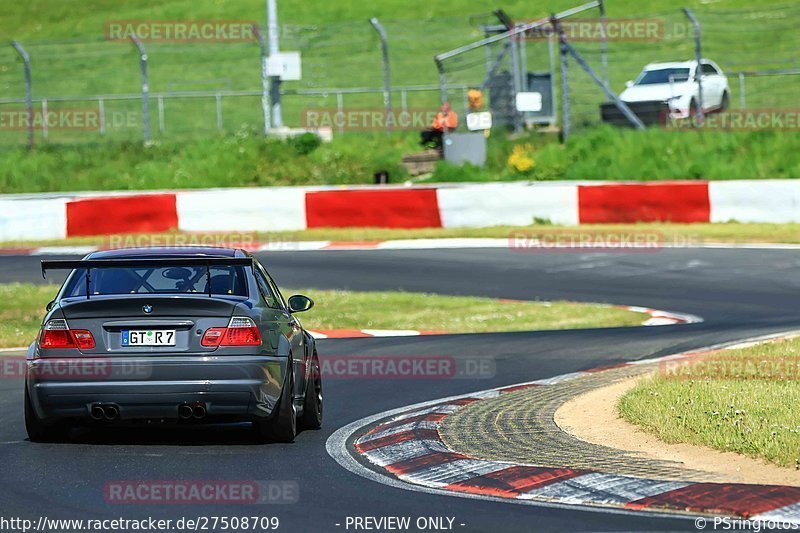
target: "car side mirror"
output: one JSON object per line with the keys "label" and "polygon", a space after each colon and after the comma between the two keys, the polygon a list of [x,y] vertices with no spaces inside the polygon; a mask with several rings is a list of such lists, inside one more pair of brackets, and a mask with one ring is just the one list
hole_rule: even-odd
{"label": "car side mirror", "polygon": [[310,298],[306,296],[302,295],[294,295],[288,298],[288,304],[290,312],[295,313],[307,311],[311,309],[314,305],[314,301]]}
{"label": "car side mirror", "polygon": [[631,80],[629,80],[625,82],[625,86],[628,88],[630,88],[634,86],[634,82]]}
{"label": "car side mirror", "polygon": [[47,303],[46,307],[46,311],[50,312],[49,311],[55,306],[55,300],[51,300],[51,301]]}

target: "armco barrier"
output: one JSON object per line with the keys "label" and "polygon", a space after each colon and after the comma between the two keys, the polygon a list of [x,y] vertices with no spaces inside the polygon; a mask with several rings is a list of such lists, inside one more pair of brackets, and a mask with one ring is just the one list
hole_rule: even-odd
{"label": "armco barrier", "polygon": [[656,221],[687,222],[800,222],[800,180],[738,180],[713,182],[691,181],[632,183],[598,182],[524,182],[473,184],[443,184],[420,187],[389,186],[379,187],[292,187],[25,195],[0,195],[0,241],[55,239],[73,236],[165,231],[172,229],[195,232],[293,230],[322,227],[376,227],[399,228],[448,227],[484,227],[498,225],[527,225],[541,219],[557,224],[651,222]]}

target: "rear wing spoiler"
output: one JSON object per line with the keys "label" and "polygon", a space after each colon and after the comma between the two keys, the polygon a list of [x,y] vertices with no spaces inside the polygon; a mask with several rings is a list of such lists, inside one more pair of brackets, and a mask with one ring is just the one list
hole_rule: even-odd
{"label": "rear wing spoiler", "polygon": [[201,257],[169,257],[122,259],[96,259],[74,260],[41,260],[41,267],[42,276],[46,279],[46,270],[63,270],[86,269],[86,290],[87,300],[90,296],[90,269],[105,268],[161,268],[171,266],[205,266],[206,272],[208,294],[211,298],[210,267],[215,266],[253,266],[253,258]]}

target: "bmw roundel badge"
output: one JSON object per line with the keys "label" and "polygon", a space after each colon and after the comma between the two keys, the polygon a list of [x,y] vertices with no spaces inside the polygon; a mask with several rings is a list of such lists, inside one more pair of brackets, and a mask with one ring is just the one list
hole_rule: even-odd
{"label": "bmw roundel badge", "polygon": [[143,306],[142,309],[144,313],[148,314],[152,313],[153,309],[153,308],[151,305],[147,304]]}

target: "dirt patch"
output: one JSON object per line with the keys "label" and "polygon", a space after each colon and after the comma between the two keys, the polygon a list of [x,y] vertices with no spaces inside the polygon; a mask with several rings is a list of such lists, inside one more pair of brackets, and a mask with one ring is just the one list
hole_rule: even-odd
{"label": "dirt patch", "polygon": [[586,442],[626,451],[644,459],[680,462],[688,469],[708,472],[719,482],[758,484],[774,484],[800,486],[800,471],[769,464],[762,461],[731,452],[722,452],[701,446],[686,444],[668,444],[620,418],[616,407],[621,397],[636,385],[640,377],[635,377],[592,390],[573,398],[557,409],[553,418],[559,427],[575,437]]}

